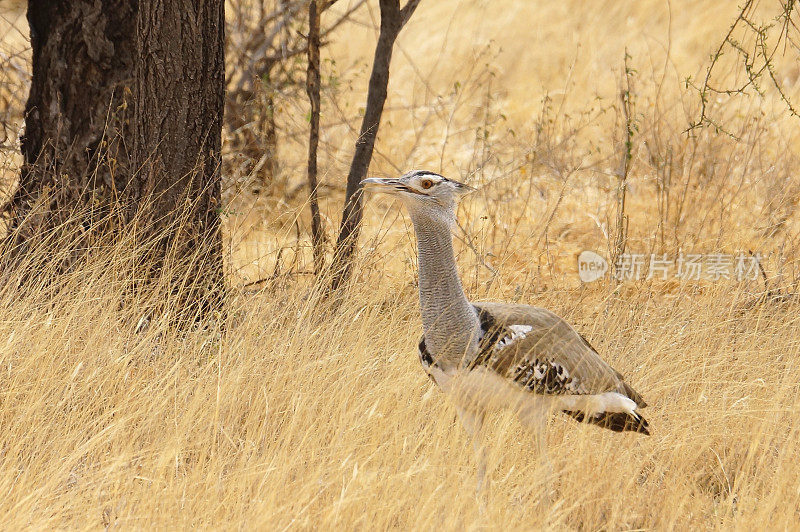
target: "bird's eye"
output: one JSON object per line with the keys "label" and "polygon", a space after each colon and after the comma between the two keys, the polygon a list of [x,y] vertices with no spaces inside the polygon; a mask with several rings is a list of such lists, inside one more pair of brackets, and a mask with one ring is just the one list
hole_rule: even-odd
{"label": "bird's eye", "polygon": [[433,186],[433,182],[429,179],[424,179],[420,181],[420,186],[424,189],[429,189]]}

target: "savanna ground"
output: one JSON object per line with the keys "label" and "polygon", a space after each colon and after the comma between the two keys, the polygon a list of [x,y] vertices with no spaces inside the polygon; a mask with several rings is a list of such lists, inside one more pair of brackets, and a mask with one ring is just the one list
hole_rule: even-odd
{"label": "savanna ground", "polygon": [[[177,334],[156,316],[144,331],[135,332],[142,313],[119,305],[118,283],[125,261],[118,254],[91,261],[59,291],[21,296],[6,288],[0,298],[0,528],[148,528],[495,529],[796,528],[800,519],[800,327],[796,297],[758,299],[767,290],[794,293],[798,267],[798,122],[768,85],[760,96],[712,97],[708,112],[733,135],[706,128],[685,132],[699,112],[699,97],[685,79],[699,80],[737,12],[735,3],[646,0],[639,2],[423,2],[397,43],[389,97],[371,173],[387,177],[411,168],[435,169],[479,188],[459,210],[458,255],[467,293],[474,299],[503,299],[545,306],[569,319],[651,404],[645,411],[653,436],[620,435],[554,416],[548,441],[557,476],[553,505],[542,508],[543,485],[531,438],[511,416],[493,416],[486,434],[493,468],[485,513],[474,499],[475,468],[470,443],[447,402],[419,368],[415,349],[421,330],[417,313],[414,242],[407,216],[388,198],[368,198],[358,270],[350,291],[337,311],[321,310],[310,280],[309,223],[303,187],[307,104],[297,93],[279,94],[280,172],[257,199],[238,187],[229,187],[226,235],[231,293],[225,325]],[[626,144],[620,90],[628,48],[634,130],[627,202],[629,251],[644,253],[761,253],[765,273],[750,281],[603,281],[581,286],[576,271],[576,253],[589,248],[607,256],[615,239],[616,192]],[[344,180],[359,121],[378,14],[372,4],[338,32],[323,57],[322,206],[330,238],[338,219]],[[8,9],[6,18],[4,54],[25,49],[23,15]],[[797,96],[797,48],[775,58],[786,95]],[[24,53],[1,73],[7,93],[24,86]],[[732,87],[745,76],[727,55],[716,76],[718,86]],[[4,144],[0,169],[11,183],[20,163],[10,138]],[[778,14],[770,3],[762,2],[762,19]],[[20,112],[13,98],[6,98],[4,113]]]}

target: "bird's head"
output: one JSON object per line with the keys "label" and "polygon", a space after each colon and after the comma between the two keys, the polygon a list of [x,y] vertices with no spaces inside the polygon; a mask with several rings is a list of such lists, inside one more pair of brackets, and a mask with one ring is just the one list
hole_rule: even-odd
{"label": "bird's head", "polygon": [[387,193],[395,196],[402,200],[412,217],[425,217],[446,221],[449,225],[455,221],[455,209],[461,198],[475,189],[462,183],[448,179],[437,173],[421,170],[414,170],[398,178],[369,178],[361,181],[362,186],[370,190]]}

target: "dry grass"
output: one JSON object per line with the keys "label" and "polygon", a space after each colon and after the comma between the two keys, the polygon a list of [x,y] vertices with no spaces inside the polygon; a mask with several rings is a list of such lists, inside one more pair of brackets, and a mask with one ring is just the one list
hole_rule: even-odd
{"label": "dry grass", "polygon": [[[666,5],[649,0],[635,4],[574,2],[526,7],[524,3],[424,2],[399,43],[389,103],[373,170],[386,175],[414,166],[443,171],[482,187],[460,210],[459,219],[473,243],[457,247],[466,289],[474,299],[506,299],[546,306],[573,322],[648,401],[652,436],[619,435],[554,417],[549,440],[557,476],[555,504],[542,511],[543,486],[531,439],[513,418],[493,416],[487,436],[493,464],[487,513],[480,515],[473,494],[475,474],[470,444],[455,418],[455,412],[420,370],[415,351],[420,330],[416,304],[414,243],[406,216],[387,199],[369,199],[360,267],[351,292],[337,312],[321,310],[303,272],[310,262],[302,191],[286,199],[301,183],[305,102],[282,100],[281,177],[269,197],[234,197],[228,221],[232,285],[276,274],[258,294],[233,290],[225,325],[178,334],[156,319],[144,333],[133,333],[142,309],[120,308],[118,289],[126,268],[98,258],[57,297],[0,292],[0,517],[0,528],[148,528],[495,529],[795,528],[800,516],[800,326],[798,301],[753,304],[765,282],[603,282],[581,287],[575,271],[575,253],[585,248],[606,253],[613,238],[614,196],[622,144],[617,93],[625,45],[634,59],[637,128],[629,200],[629,250],[650,253],[757,251],[764,254],[769,289],[795,290],[799,230],[798,125],[783,114],[776,97],[721,99],[711,107],[739,138],[702,131],[693,139],[682,133],[697,108],[696,97],[680,83],[688,75],[697,76],[736,8],[712,2],[673,2],[671,22]],[[341,202],[339,183],[352,146],[367,59],[374,34],[365,11],[366,30],[352,24],[329,51],[343,87],[325,95],[322,166],[327,173],[323,207],[332,226]],[[797,63],[786,62],[788,85],[796,86]],[[13,175],[15,159],[1,169]]]}
{"label": "dry grass", "polygon": [[772,528],[790,528],[800,518],[797,409],[800,404],[797,307],[744,309],[743,294],[720,289],[684,289],[668,297],[653,286],[622,290],[550,291],[528,299],[557,310],[580,326],[610,361],[646,393],[654,436],[647,438],[606,432],[559,418],[552,421],[551,448],[558,476],[556,505],[542,513],[537,503],[543,493],[530,438],[512,418],[494,417],[488,436],[495,468],[487,514],[480,517],[473,496],[474,469],[468,440],[456,422],[453,410],[421,372],[413,352],[419,329],[410,267],[392,279],[373,274],[358,279],[365,288],[334,315],[319,318],[301,290],[278,290],[233,300],[227,331],[206,330],[179,337],[157,324],[140,336],[131,333],[136,311],[116,312],[116,296],[102,274],[86,280],[73,298],[62,297],[54,307],[3,297],[1,485],[2,528],[99,527],[103,526],[273,528],[459,528],[477,526],[528,528],[548,525],[559,528],[751,527],[768,522]]}

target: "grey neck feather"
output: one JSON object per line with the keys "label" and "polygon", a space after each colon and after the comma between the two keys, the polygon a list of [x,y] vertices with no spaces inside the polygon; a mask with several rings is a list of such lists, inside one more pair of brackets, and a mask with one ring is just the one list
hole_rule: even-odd
{"label": "grey neck feather", "polygon": [[427,348],[440,364],[456,366],[470,360],[477,352],[480,332],[480,323],[475,309],[466,298],[458,274],[456,266],[450,225],[444,220],[427,216],[418,212],[411,212],[418,242],[419,268],[419,290],[422,321]]}

